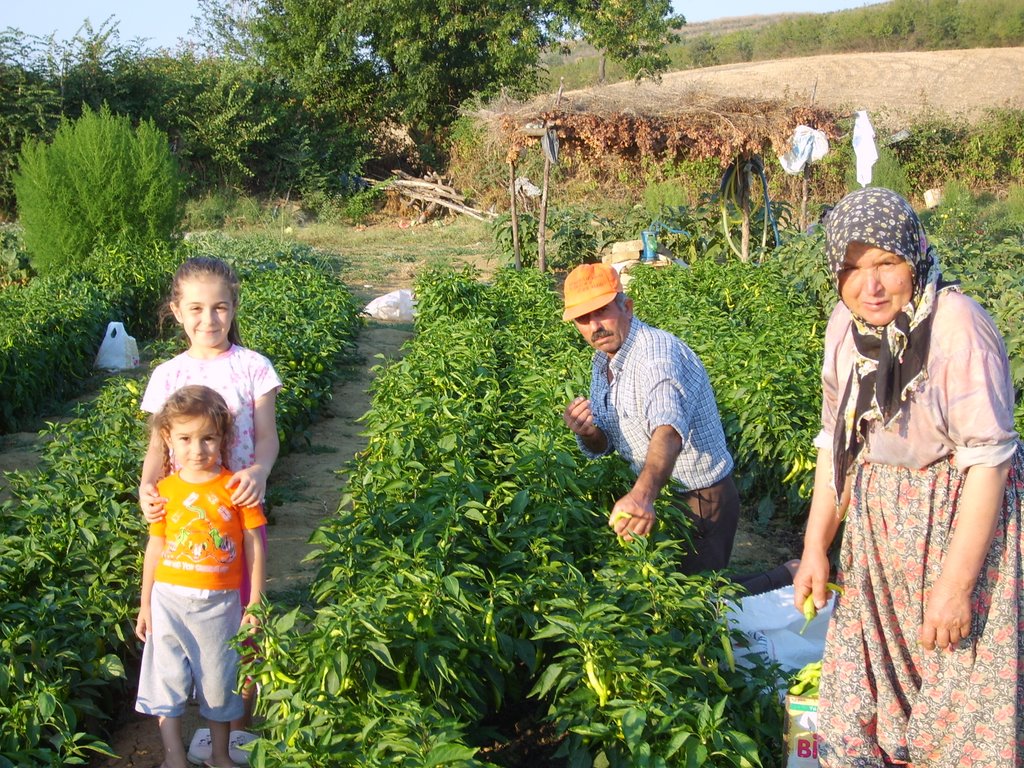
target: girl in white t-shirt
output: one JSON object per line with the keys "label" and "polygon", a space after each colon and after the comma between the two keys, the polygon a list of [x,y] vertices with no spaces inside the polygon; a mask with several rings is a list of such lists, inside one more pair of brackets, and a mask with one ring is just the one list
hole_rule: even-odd
{"label": "girl in white t-shirt", "polygon": [[[231,501],[238,506],[254,506],[263,502],[268,478],[279,451],[274,402],[282,384],[269,359],[241,345],[236,316],[240,293],[240,281],[232,267],[220,259],[200,256],[187,259],[174,274],[167,309],[181,326],[189,342],[189,349],[154,369],[141,403],[142,410],[151,413],[159,412],[170,395],[185,385],[204,384],[219,393],[226,401],[235,421],[234,435],[225,453],[227,468],[234,473],[226,486],[233,491]],[[159,434],[153,431],[143,466],[139,490],[140,506],[148,523],[163,519],[165,500],[158,494],[156,485],[163,475],[163,443]],[[232,725],[233,741],[245,741],[244,730],[251,716],[255,690],[250,685],[244,695],[247,701],[246,716]],[[200,732],[193,741],[191,759],[202,758],[204,734]],[[242,588],[242,605],[246,604],[249,586],[246,582]],[[266,528],[260,528],[261,539],[266,542]]]}

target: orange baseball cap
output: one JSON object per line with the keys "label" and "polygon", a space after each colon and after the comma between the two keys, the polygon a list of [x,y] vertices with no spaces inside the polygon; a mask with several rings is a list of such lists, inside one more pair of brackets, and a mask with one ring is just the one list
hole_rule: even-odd
{"label": "orange baseball cap", "polygon": [[571,271],[564,282],[564,305],[563,320],[567,321],[572,320],[604,306],[613,300],[617,294],[624,290],[618,273],[612,266],[602,263],[582,264]]}

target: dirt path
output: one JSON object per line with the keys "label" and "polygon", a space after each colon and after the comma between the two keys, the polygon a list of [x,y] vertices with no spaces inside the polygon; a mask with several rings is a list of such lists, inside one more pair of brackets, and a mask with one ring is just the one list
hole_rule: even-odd
{"label": "dirt path", "polygon": [[[314,567],[301,562],[312,548],[307,541],[323,518],[337,511],[344,479],[339,472],[365,443],[358,420],[369,409],[370,401],[368,390],[373,378],[372,368],[381,363],[377,355],[393,360],[401,356],[401,347],[413,334],[407,327],[371,322],[360,333],[356,362],[345,370],[334,390],[331,404],[309,431],[309,444],[283,455],[276,464],[270,482],[272,498],[276,496],[268,529],[268,574],[267,593],[272,601],[275,595],[298,589],[312,578]],[[162,750],[155,722],[151,717],[133,716],[117,730],[109,741],[117,757],[93,761],[92,768],[148,768],[160,762]],[[183,722],[186,740],[200,723],[194,707],[190,708]],[[4,465],[13,460],[5,449],[0,455]]]}

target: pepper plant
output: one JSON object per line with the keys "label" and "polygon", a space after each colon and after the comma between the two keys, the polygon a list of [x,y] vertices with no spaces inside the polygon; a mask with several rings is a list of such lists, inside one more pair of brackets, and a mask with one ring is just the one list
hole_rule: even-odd
{"label": "pepper plant", "polygon": [[[553,759],[569,765],[668,765],[686,755],[713,765],[771,765],[781,730],[779,703],[763,693],[769,678],[735,672],[722,601],[733,593],[723,581],[677,576],[672,565],[686,545],[687,522],[667,505],[661,511],[662,527],[649,548],[623,549],[606,525],[607,509],[631,482],[628,469],[617,458],[583,462],[560,415],[569,397],[586,392],[590,352],[572,327],[560,321],[560,301],[547,276],[531,271],[502,270],[486,285],[470,271],[439,270],[423,275],[417,284],[417,334],[401,359],[381,366],[375,378],[372,409],[365,417],[367,448],[353,461],[340,510],[315,533],[317,574],[306,605],[265,623],[260,647],[268,649],[247,671],[264,682],[265,735],[253,755],[252,765],[432,765],[430,754],[458,754],[457,764],[483,765],[477,751],[493,738],[491,726],[509,712],[537,708],[562,743]],[[409,697],[409,718],[394,719],[388,704],[397,696]],[[430,731],[420,712],[437,713]]]}
{"label": "pepper plant", "polygon": [[[97,754],[111,754],[100,733],[128,694],[127,679],[138,660],[138,645],[132,633],[138,604],[145,527],[136,502],[138,476],[148,437],[139,402],[143,385],[133,378],[110,378],[94,398],[77,408],[73,418],[46,427],[39,470],[4,475],[10,499],[0,504],[0,768],[83,765]],[[282,250],[270,242],[254,240],[242,245],[219,242],[195,243],[234,262],[245,282],[247,322],[244,332],[264,349],[287,350],[282,372],[287,387],[279,401],[279,423],[285,449],[312,419],[314,407],[324,401],[340,361],[349,353],[360,320],[348,290],[307,249]],[[34,282],[36,317],[46,316],[47,286],[58,286],[48,297],[52,307],[73,306],[69,296],[91,298],[93,282],[72,286],[49,280]],[[60,340],[90,335],[89,325],[71,313],[51,333],[54,349],[72,357],[82,352],[76,344],[61,351]],[[110,282],[111,290],[131,294],[138,286],[129,274],[121,288]],[[153,346],[161,360],[181,347],[168,343]],[[411,707],[397,696],[389,705],[414,717]],[[126,299],[138,307],[153,299],[137,294]],[[68,368],[65,360],[62,367],[37,369],[56,376]],[[438,718],[424,707],[423,720],[432,722]],[[118,272],[111,266],[107,280]]]}

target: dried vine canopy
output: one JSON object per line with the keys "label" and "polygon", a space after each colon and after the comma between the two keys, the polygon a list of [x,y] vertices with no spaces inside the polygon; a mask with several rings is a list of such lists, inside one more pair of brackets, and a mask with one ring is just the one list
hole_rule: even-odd
{"label": "dried vine canopy", "polygon": [[481,116],[508,146],[508,161],[515,160],[521,149],[536,141],[536,127],[545,125],[556,130],[561,151],[576,154],[585,159],[614,155],[633,160],[674,158],[698,160],[715,158],[725,167],[739,154],[775,152],[782,155],[788,148],[793,131],[800,123],[825,131],[830,140],[838,137],[837,115],[825,108],[794,104],[783,101],[733,98],[714,100],[692,96],[687,100],[673,105],[659,104],[648,113],[640,113],[634,108],[620,109],[612,102],[600,103],[592,99],[567,104],[564,108],[543,111],[529,106],[493,110]]}

